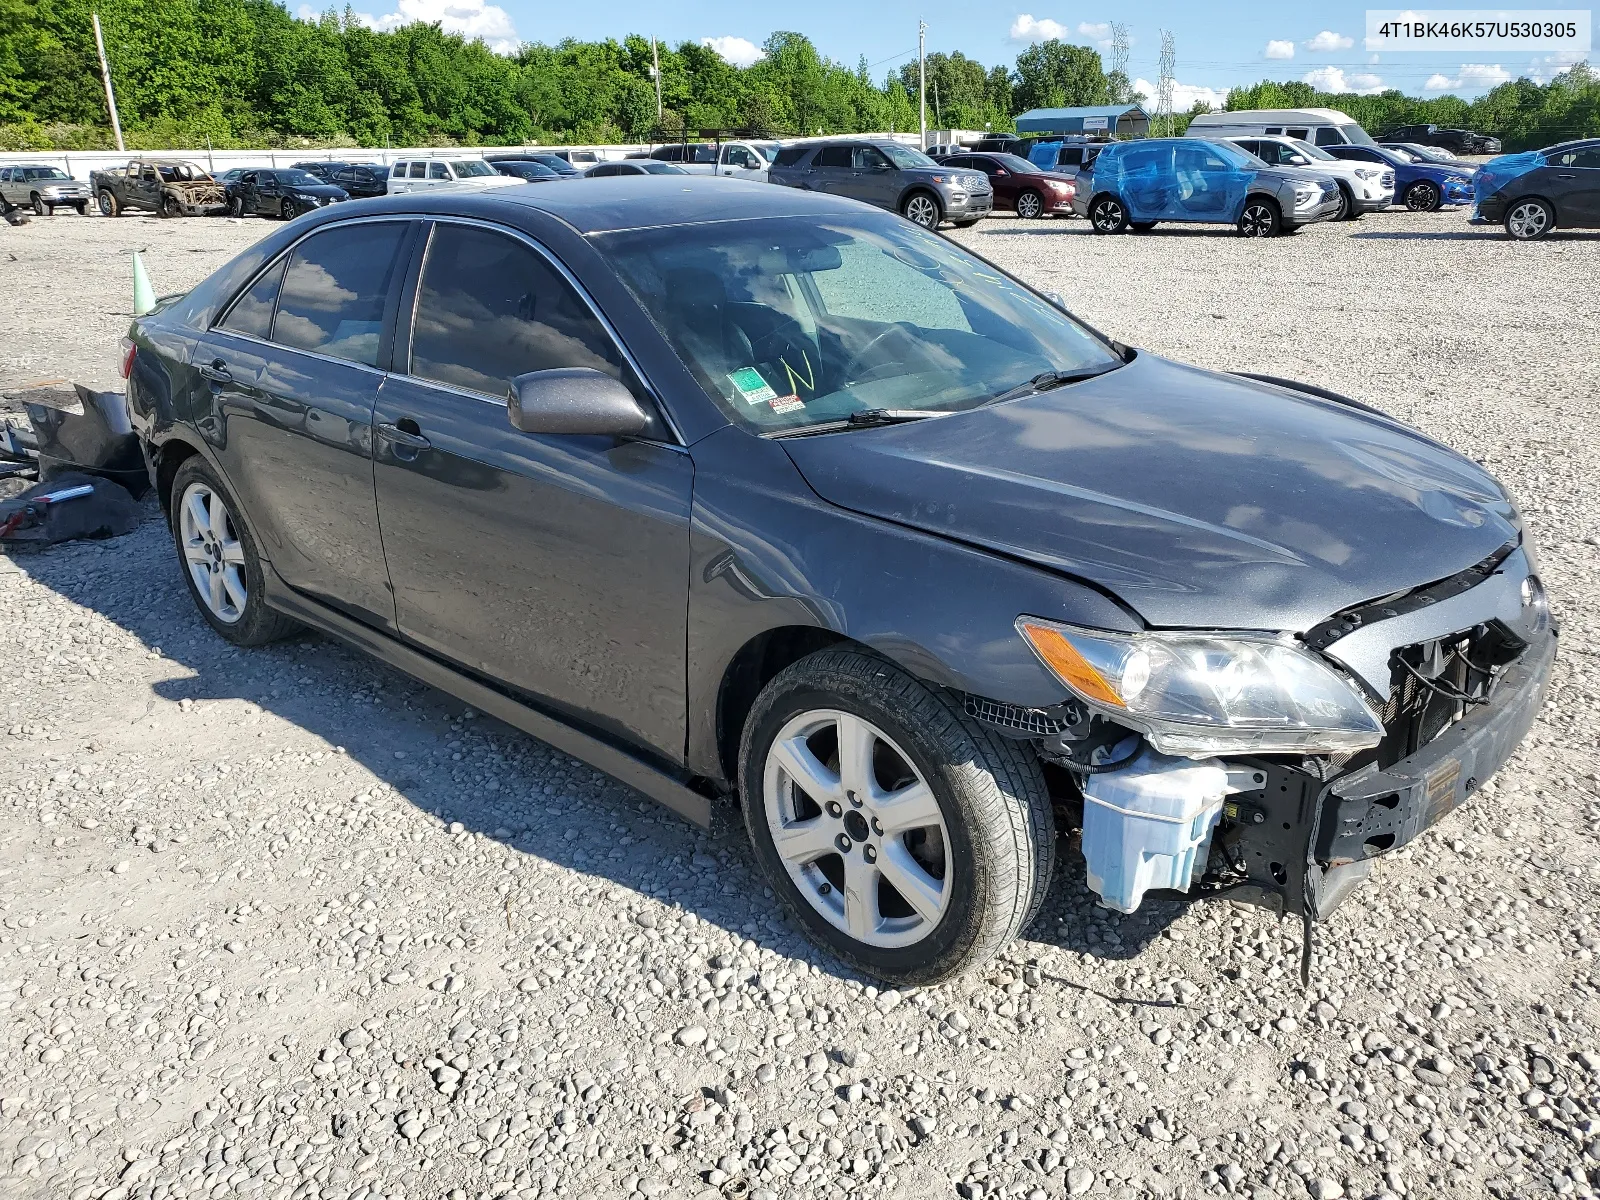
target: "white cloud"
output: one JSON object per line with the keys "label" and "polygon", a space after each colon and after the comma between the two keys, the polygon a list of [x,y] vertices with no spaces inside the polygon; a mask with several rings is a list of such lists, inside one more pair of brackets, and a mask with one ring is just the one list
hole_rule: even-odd
{"label": "white cloud", "polygon": [[[483,40],[497,53],[510,54],[518,51],[520,41],[509,14],[502,7],[479,0],[397,0],[397,11],[376,16],[359,12],[354,15],[366,26],[377,31],[390,31],[416,22],[439,23],[445,32]],[[302,5],[299,11],[302,19],[306,19],[310,6]]]}
{"label": "white cloud", "polygon": [[727,62],[741,68],[748,67],[765,57],[764,51],[745,38],[733,36],[702,37],[699,43],[712,49]]}
{"label": "white cloud", "polygon": [[1312,38],[1303,43],[1306,50],[1317,52],[1326,52],[1347,50],[1353,47],[1355,41],[1350,37],[1327,30],[1320,32]]}
{"label": "white cloud", "polygon": [[1432,74],[1423,86],[1425,91],[1474,91],[1488,89],[1510,80],[1511,75],[1498,64],[1463,64],[1457,77],[1453,79],[1441,73]]}
{"label": "white cloud", "polygon": [[1528,75],[1535,82],[1546,85],[1557,75],[1562,73],[1581,62],[1587,61],[1587,55],[1574,51],[1558,51],[1548,55],[1537,57],[1531,61]]}
{"label": "white cloud", "polygon": [[[1187,112],[1198,101],[1203,101],[1214,110],[1220,110],[1225,102],[1229,89],[1218,89],[1196,85],[1187,85],[1175,81],[1173,88],[1173,110],[1178,113]],[[1153,116],[1158,94],[1157,84],[1142,78],[1134,80],[1133,90],[1137,96],[1142,97],[1145,110]]]}
{"label": "white cloud", "polygon": [[1263,53],[1267,59],[1280,60],[1293,59],[1295,51],[1294,44],[1291,40],[1269,40]]}
{"label": "white cloud", "polygon": [[1078,36],[1088,39],[1101,50],[1108,50],[1112,47],[1113,33],[1110,23],[1104,22],[1082,22],[1077,27]]}
{"label": "white cloud", "polygon": [[1384,83],[1377,74],[1358,72],[1347,76],[1343,69],[1336,67],[1323,67],[1311,70],[1303,76],[1303,81],[1320,91],[1332,93],[1376,94],[1384,90]]}
{"label": "white cloud", "polygon": [[1036,19],[1030,14],[1023,13],[1017,16],[1010,28],[1010,39],[1017,42],[1034,42],[1068,38],[1069,34],[1067,27],[1056,21],[1048,18]]}

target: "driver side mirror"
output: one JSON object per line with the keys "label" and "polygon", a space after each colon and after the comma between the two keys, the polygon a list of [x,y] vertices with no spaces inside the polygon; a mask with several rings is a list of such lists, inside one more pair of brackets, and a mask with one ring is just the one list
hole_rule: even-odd
{"label": "driver side mirror", "polygon": [[511,425],[520,431],[533,434],[572,434],[628,438],[653,433],[656,421],[622,382],[593,368],[559,368],[526,373],[514,378],[507,408]]}
{"label": "driver side mirror", "polygon": [[1004,168],[997,168],[993,174],[997,177],[1003,177],[1008,175],[1010,173]]}
{"label": "driver side mirror", "polygon": [[1295,154],[1288,157],[1291,164],[1302,166],[1309,165],[1309,161],[1304,155]]}

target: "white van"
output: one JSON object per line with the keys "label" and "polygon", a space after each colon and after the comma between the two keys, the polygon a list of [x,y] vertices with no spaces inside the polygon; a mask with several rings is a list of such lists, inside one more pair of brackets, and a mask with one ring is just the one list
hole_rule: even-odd
{"label": "white van", "polygon": [[1375,145],[1373,139],[1354,119],[1339,111],[1327,109],[1251,110],[1215,112],[1194,116],[1187,128],[1196,137],[1281,136],[1308,142],[1317,146],[1348,144]]}
{"label": "white van", "polygon": [[479,190],[523,183],[520,178],[500,174],[493,165],[480,158],[438,159],[402,160],[392,164],[388,182],[388,195],[444,189],[459,190]]}

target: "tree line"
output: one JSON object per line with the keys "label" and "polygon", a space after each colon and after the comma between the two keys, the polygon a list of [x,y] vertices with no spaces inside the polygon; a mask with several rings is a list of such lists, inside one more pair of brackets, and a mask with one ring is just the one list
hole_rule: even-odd
{"label": "tree line", "polygon": [[[914,59],[875,79],[864,56],[854,67],[827,59],[801,32],[773,32],[756,64],[740,69],[695,41],[654,47],[646,37],[522,45],[510,55],[423,22],[380,33],[365,25],[350,7],[309,22],[295,18],[279,0],[0,0],[0,149],[109,149],[112,140],[90,17],[99,11],[126,139],[133,149],[342,145],[561,144],[661,140],[706,129],[761,131],[775,136],[917,129],[918,68]],[[1129,80],[1105,68],[1094,49],[1051,40],[1028,47],[1011,66],[987,66],[959,52],[929,54],[926,64],[929,128],[1012,129],[1015,116],[1031,108],[1112,103],[1135,99]],[[1465,125],[1525,141],[1600,132],[1595,77],[1582,66],[1546,85],[1518,79],[1469,104],[1454,97],[1420,101],[1392,91],[1376,97],[1318,95],[1306,84],[1265,82],[1230,94],[1228,108],[1319,105],[1343,109],[1375,132],[1392,123],[1420,121]],[[660,107],[652,67],[660,62]]]}

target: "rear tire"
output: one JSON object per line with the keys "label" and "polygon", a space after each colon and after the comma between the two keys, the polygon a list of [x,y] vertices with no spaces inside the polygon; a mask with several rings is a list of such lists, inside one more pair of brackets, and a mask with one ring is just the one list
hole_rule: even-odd
{"label": "rear tire", "polygon": [[[755,853],[775,893],[812,937],[864,972],[899,985],[930,984],[976,966],[1003,949],[1037,913],[1047,890],[1056,848],[1050,802],[1039,763],[1021,744],[1000,737],[966,716],[950,694],[929,687],[884,659],[857,650],[836,649],[817,652],[780,672],[762,691],[745,722],[740,751],[741,802]],[[863,748],[855,759],[840,752],[841,744]]]}
{"label": "rear tire", "polygon": [[1507,234],[1512,240],[1529,241],[1542,239],[1556,226],[1554,209],[1544,200],[1530,198],[1514,202],[1506,214],[1504,225]]}
{"label": "rear tire", "polygon": [[300,628],[296,622],[266,606],[264,572],[258,551],[236,501],[203,458],[198,453],[180,463],[170,488],[170,524],[182,576],[201,616],[219,636],[238,646],[257,646],[282,638]]}
{"label": "rear tire", "polygon": [[121,207],[115,195],[108,189],[102,188],[97,192],[97,201],[99,209],[103,216],[114,217],[121,215]]}
{"label": "rear tire", "polygon": [[1120,201],[1110,196],[1102,196],[1092,202],[1088,214],[1094,232],[1102,234],[1112,234],[1124,232],[1129,226],[1127,211]]}
{"label": "rear tire", "polygon": [[1130,223],[1129,229],[1136,234],[1142,234],[1150,232],[1157,226],[1157,222],[1152,221],[1148,222],[1142,222]]}

